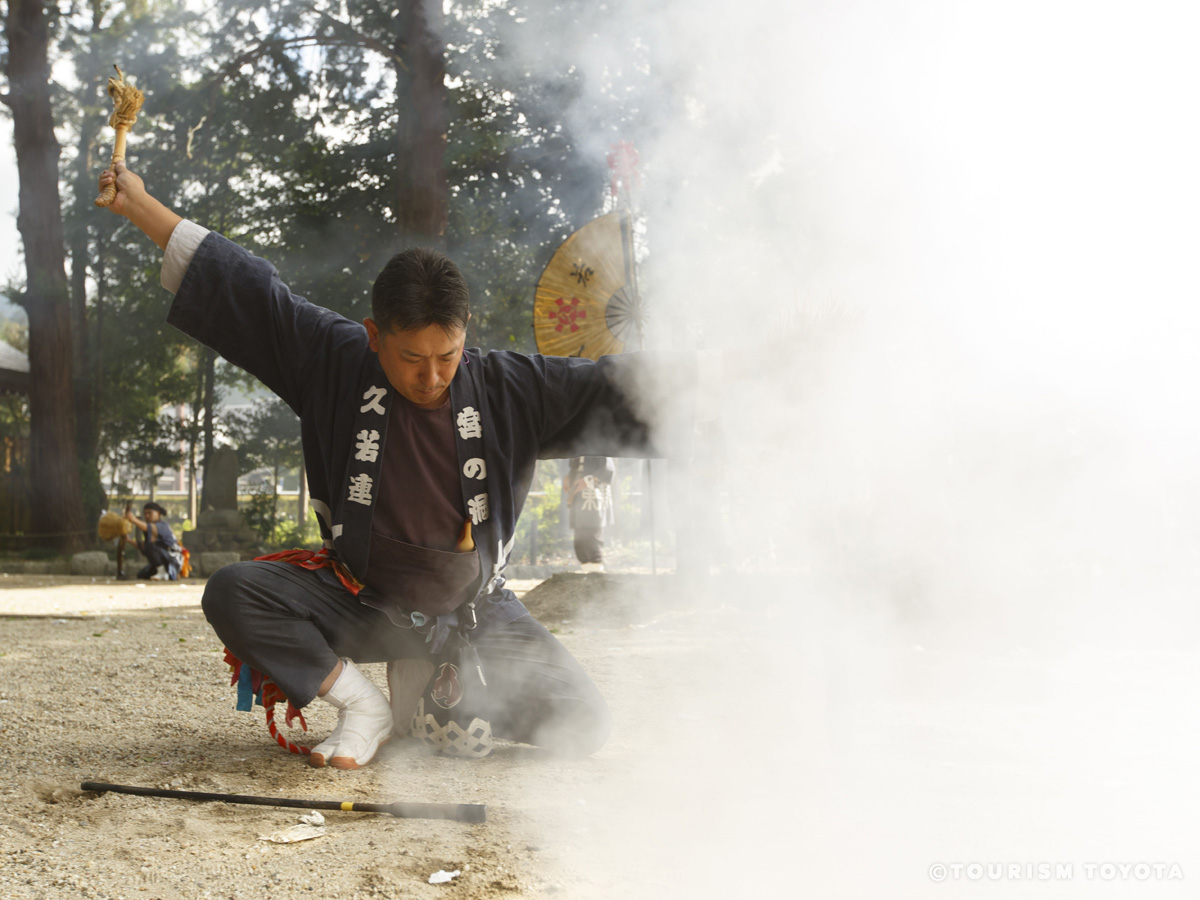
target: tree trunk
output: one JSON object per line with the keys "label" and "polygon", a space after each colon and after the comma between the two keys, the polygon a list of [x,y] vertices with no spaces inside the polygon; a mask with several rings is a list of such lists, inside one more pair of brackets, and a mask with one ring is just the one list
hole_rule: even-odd
{"label": "tree trunk", "polygon": [[[103,336],[105,321],[105,310],[106,292],[104,258],[108,246],[103,235],[97,235],[96,246],[97,257],[94,272],[96,286],[94,335],[92,351],[95,376],[92,388],[92,405],[94,410],[99,410],[104,396],[102,386],[104,384],[105,372],[103,348]],[[97,435],[100,428],[97,421]]]}
{"label": "tree trunk", "polygon": [[205,347],[203,351],[203,393],[204,415],[203,438],[203,456],[204,476],[201,492],[201,511],[208,509],[210,504],[209,482],[207,467],[214,450],[215,359],[217,354],[212,349]]}
{"label": "tree trunk", "polygon": [[299,484],[297,502],[297,520],[299,528],[303,529],[308,521],[309,511],[309,497],[307,476],[305,467],[302,460],[299,470]]}
{"label": "tree trunk", "polygon": [[30,460],[32,528],[37,544],[71,550],[86,544],[74,410],[70,310],[58,176],[59,145],[53,130],[48,57],[49,31],[42,0],[9,0],[7,24],[9,93],[5,99],[12,111],[19,189],[18,226],[25,254],[27,286],[22,303],[29,317],[31,449]]}
{"label": "tree trunk", "polygon": [[[443,248],[448,216],[446,154],[448,119],[445,82],[445,47],[441,35],[441,6],[417,0],[402,0],[395,54],[407,64],[407,72],[397,64],[398,147],[397,222],[403,243]],[[431,10],[436,19],[432,21],[426,16]]]}
{"label": "tree trunk", "polygon": [[[92,150],[102,117],[85,114],[80,129],[77,158],[75,201],[78,208],[78,219],[70,236],[71,288],[74,324],[75,394],[75,414],[85,521],[96,521],[107,502],[100,475],[98,454],[99,434],[97,378],[97,352],[89,334],[90,327],[87,303],[87,275],[90,262],[88,217],[96,214],[91,198],[96,190]],[[93,99],[100,90],[100,80],[96,79],[84,95]]]}
{"label": "tree trunk", "polygon": [[187,517],[193,529],[198,528],[198,508],[197,477],[194,441],[190,446],[187,474]]}
{"label": "tree trunk", "polygon": [[278,525],[279,472],[279,466],[277,461],[273,466],[272,479],[272,496],[271,519],[271,529],[270,540],[274,540],[275,533]]}
{"label": "tree trunk", "polygon": [[192,421],[187,431],[188,437],[188,517],[194,529],[198,528],[199,499],[198,495],[197,454],[197,445],[201,429],[201,411],[204,397],[205,371],[202,366],[197,366],[197,388],[195,401],[192,410]]}

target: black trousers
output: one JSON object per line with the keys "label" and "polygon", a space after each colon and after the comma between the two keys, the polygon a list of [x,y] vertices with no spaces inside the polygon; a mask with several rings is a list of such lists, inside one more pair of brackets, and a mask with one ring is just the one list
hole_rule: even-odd
{"label": "black trousers", "polygon": [[577,558],[581,564],[598,563],[603,563],[604,533],[604,526],[577,526],[574,531],[574,548]]}
{"label": "black trousers", "polygon": [[171,580],[178,580],[179,571],[172,556],[161,548],[157,543],[147,541],[138,545],[138,548],[146,558],[148,564],[137,572],[137,579],[150,579],[160,567],[166,570]]}
{"label": "black trousers", "polygon": [[[396,625],[382,612],[367,606],[343,588],[329,569],[310,570],[278,561],[252,561],[225,566],[209,577],[201,603],[207,619],[231,653],[271,678],[297,708],[314,700],[320,685],[342,656],[364,663],[430,657],[424,635]],[[473,643],[480,657],[487,682],[492,731],[495,737],[534,744],[565,754],[584,755],[601,748],[612,728],[607,705],[588,675],[564,647],[532,616],[527,615],[488,632]]]}

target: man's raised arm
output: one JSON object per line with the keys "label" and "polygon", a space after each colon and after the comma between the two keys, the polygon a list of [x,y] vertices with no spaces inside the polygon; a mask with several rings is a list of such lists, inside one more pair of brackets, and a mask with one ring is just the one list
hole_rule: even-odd
{"label": "man's raised arm", "polygon": [[116,185],[117,195],[107,209],[127,218],[165,251],[161,280],[163,287],[172,293],[177,292],[194,253],[207,234],[208,230],[181,217],[148,193],[141,178],[128,170],[123,160],[114,162],[113,168],[105,171],[99,181],[102,190],[111,183]]}
{"label": "man's raised arm", "polygon": [[109,211],[126,217],[165,251],[172,233],[182,218],[148,193],[141,178],[128,170],[123,161],[118,160],[100,176],[99,184],[102,190],[110,184],[115,184],[117,191],[116,197],[108,207]]}

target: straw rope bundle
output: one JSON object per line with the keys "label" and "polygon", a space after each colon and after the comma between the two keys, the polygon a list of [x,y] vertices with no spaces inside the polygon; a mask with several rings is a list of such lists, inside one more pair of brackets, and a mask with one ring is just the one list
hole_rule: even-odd
{"label": "straw rope bundle", "polygon": [[[112,160],[112,164],[125,159],[126,137],[135,122],[144,100],[144,96],[142,92],[126,82],[120,68],[114,65],[117,72],[117,78],[109,77],[107,90],[114,103],[114,111],[109,121],[110,126],[116,130],[116,136]],[[107,207],[113,202],[117,193],[116,186],[111,184],[100,193],[94,202],[97,207]]]}
{"label": "straw rope bundle", "polygon": [[98,525],[98,535],[101,540],[107,541],[117,538],[129,536],[134,525],[118,513],[106,512],[100,518]]}

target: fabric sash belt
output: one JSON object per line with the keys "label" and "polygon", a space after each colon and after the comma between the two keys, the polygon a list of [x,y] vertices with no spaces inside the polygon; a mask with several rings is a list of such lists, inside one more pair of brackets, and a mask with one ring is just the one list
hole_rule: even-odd
{"label": "fabric sash belt", "polygon": [[282,561],[311,570],[323,568],[332,568],[340,583],[352,594],[357,596],[366,585],[356,579],[353,575],[336,557],[331,555],[329,549],[324,547],[316,551],[298,548],[256,557],[256,561]]}

